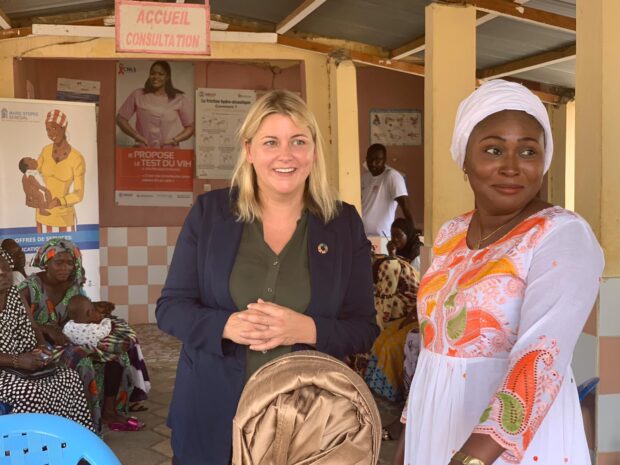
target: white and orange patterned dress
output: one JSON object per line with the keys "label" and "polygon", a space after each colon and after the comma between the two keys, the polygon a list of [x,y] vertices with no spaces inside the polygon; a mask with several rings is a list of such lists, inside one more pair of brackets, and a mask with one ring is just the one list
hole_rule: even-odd
{"label": "white and orange patterned dress", "polygon": [[597,296],[604,263],[602,251],[588,224],[577,215],[559,207],[550,207],[528,217],[501,239],[485,248],[473,250],[466,245],[466,235],[473,212],[454,219],[442,226],[435,241],[433,262],[421,282],[418,293],[418,313],[423,343],[408,402],[403,414],[406,424],[405,465],[446,465],[472,432],[488,434],[507,450],[494,464],[584,465],[590,463],[576,387],[570,364],[574,347]]}

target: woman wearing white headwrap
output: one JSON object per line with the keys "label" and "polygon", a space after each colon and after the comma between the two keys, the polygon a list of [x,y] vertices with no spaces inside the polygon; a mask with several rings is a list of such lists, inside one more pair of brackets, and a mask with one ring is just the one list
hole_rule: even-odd
{"label": "woman wearing white headwrap", "polygon": [[519,84],[499,80],[485,83],[459,106],[452,145],[452,156],[469,178],[477,209],[448,221],[438,232],[434,246],[434,260],[419,286],[417,306],[423,345],[403,419],[406,423],[405,442],[394,462],[407,465],[509,464],[590,464],[576,388],[570,364],[574,346],[595,300],[604,263],[602,251],[588,224],[578,215],[542,201],[538,195],[553,152],[552,138],[547,113],[539,99]]}

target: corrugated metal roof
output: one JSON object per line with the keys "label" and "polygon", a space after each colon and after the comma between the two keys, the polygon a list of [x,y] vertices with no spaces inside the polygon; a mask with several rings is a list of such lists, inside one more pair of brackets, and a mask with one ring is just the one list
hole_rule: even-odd
{"label": "corrugated metal roof", "polygon": [[516,20],[500,17],[478,27],[477,34],[477,69],[485,68],[557,48],[575,42],[575,34],[547,28]]}
{"label": "corrugated metal roof", "polygon": [[[328,0],[294,27],[288,34],[298,33],[364,43],[380,47],[387,51],[397,48],[423,35],[425,7],[432,0]],[[477,68],[482,69],[499,65],[575,42],[575,34],[568,32],[500,17],[491,20],[479,26],[477,34]],[[222,16],[260,21],[275,26],[299,6],[303,0],[211,0],[211,12]],[[0,0],[0,7],[11,17],[85,10],[98,6],[114,4],[111,0]],[[574,87],[574,59],[517,75],[529,79],[557,85]],[[532,0],[524,2],[526,7],[539,9],[574,18],[576,14],[576,0]],[[201,3],[205,0],[184,0],[188,3]],[[419,54],[409,58],[417,61],[424,54]]]}
{"label": "corrugated metal roof", "polygon": [[293,29],[319,35],[360,42],[378,46],[388,49],[394,49],[424,34],[424,8],[428,1],[424,0],[329,0],[299,24]]}

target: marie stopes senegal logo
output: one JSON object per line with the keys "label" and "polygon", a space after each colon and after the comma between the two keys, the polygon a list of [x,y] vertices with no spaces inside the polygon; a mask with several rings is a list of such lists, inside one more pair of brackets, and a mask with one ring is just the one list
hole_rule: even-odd
{"label": "marie stopes senegal logo", "polygon": [[38,122],[40,112],[36,111],[10,110],[3,106],[0,110],[0,120],[8,122],[14,121],[25,122]]}

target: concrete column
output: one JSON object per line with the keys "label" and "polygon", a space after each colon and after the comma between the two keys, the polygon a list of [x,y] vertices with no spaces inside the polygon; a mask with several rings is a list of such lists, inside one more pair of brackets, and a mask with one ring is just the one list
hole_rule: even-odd
{"label": "concrete column", "polygon": [[334,186],[338,189],[338,154],[334,149],[332,145],[332,139],[330,117],[330,106],[329,91],[330,83],[328,73],[328,62],[324,57],[318,54],[315,54],[302,62],[302,87],[304,90],[305,98],[309,108],[315,115],[323,137],[324,149],[328,180]]}
{"label": "concrete column", "polygon": [[[471,6],[444,5],[434,3],[426,7],[425,111],[424,120],[424,168],[425,172],[424,215],[424,238],[426,246],[430,246],[442,224],[452,217],[470,210],[474,207],[473,196],[468,184],[463,180],[463,174],[452,160],[449,151],[457,108],[459,103],[476,88],[476,9]],[[429,257],[422,256],[423,263]]]}
{"label": "concrete column", "polygon": [[330,115],[333,156],[337,159],[338,187],[342,200],[356,206],[361,216],[361,196],[359,150],[358,111],[356,69],[354,63],[349,60],[339,62],[331,57],[329,65],[330,73]]}
{"label": "concrete column", "polygon": [[552,164],[547,174],[547,201],[555,205],[566,206],[566,163],[567,157],[566,153],[567,145],[567,113],[565,104],[556,106],[549,106],[548,111],[552,130],[554,145],[554,151]]}
{"label": "concrete column", "polygon": [[617,45],[620,41],[620,30],[617,19],[620,15],[620,3],[616,0],[580,0],[577,5],[576,145],[575,152],[575,210],[587,219],[598,237],[605,252],[606,266],[600,292],[598,308],[593,311],[598,349],[597,372],[601,380],[597,393],[596,426],[597,464],[602,465],[620,463],[620,432],[617,427],[620,414],[620,374],[617,369],[620,356],[620,319],[618,315],[618,300],[620,296],[620,134],[618,126],[620,119],[620,55]]}

